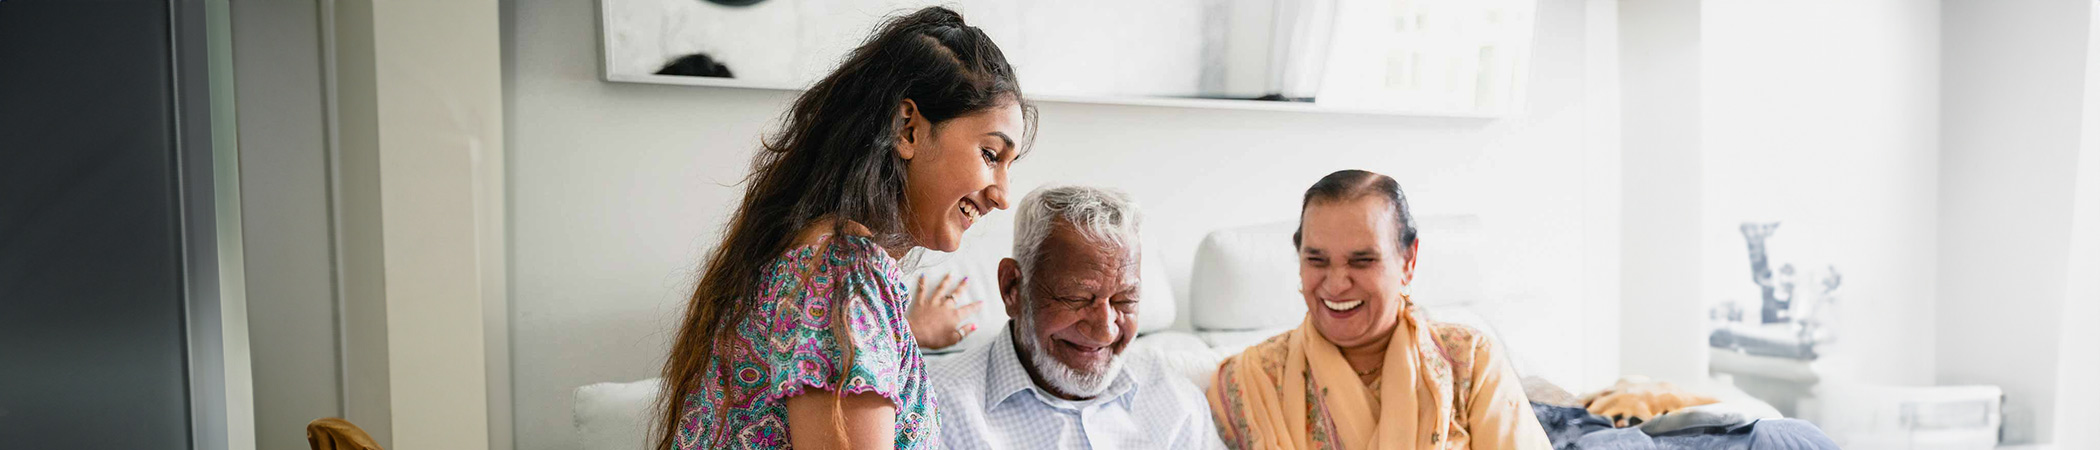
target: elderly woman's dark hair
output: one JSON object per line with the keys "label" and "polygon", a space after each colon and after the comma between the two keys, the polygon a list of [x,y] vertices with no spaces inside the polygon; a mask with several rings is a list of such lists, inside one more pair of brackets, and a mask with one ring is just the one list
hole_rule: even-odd
{"label": "elderly woman's dark hair", "polygon": [[1399,238],[1398,247],[1402,253],[1409,251],[1416,240],[1418,232],[1403,191],[1397,181],[1385,175],[1367,171],[1350,169],[1334,172],[1322,178],[1306,191],[1301,207],[1301,218],[1298,230],[1293,232],[1292,241],[1294,247],[1302,246],[1303,216],[1304,209],[1315,202],[1332,202],[1347,201],[1366,196],[1375,196],[1387,200],[1395,215]]}
{"label": "elderly woman's dark hair", "polygon": [[[706,379],[728,380],[727,368],[712,374],[706,368],[716,353],[733,350],[720,348],[717,337],[727,333],[753,309],[767,263],[788,250],[798,231],[831,218],[834,234],[844,233],[848,222],[864,225],[884,248],[908,248],[915,244],[906,231],[906,162],[893,150],[901,125],[896,115],[905,100],[913,101],[918,112],[937,129],[948,120],[1013,104],[1021,106],[1028,136],[1034,136],[1034,110],[1023,100],[1014,71],[999,48],[980,29],[966,24],[962,15],[947,8],[931,7],[887,19],[866,41],[846,55],[837,69],[802,92],[782,119],[782,128],[768,139],[754,158],[742,202],[726,225],[721,243],[708,254],[699,282],[691,294],[663,370],[664,388],[652,447],[665,450],[676,448],[675,435],[687,412],[683,396],[704,388]],[[849,307],[839,304],[828,311],[843,354],[842,368],[852,366],[851,329],[842,325]],[[720,423],[719,417],[698,419]]]}

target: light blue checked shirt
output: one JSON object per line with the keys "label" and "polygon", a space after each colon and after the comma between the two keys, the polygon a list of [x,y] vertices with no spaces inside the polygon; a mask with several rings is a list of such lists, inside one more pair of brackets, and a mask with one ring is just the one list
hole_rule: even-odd
{"label": "light blue checked shirt", "polygon": [[937,396],[944,446],[960,449],[1224,449],[1213,424],[1205,395],[1187,380],[1173,374],[1149,352],[1125,352],[1124,369],[1102,394],[1092,399],[1073,401],[1056,398],[1035,385],[1023,368],[1009,326],[998,330],[998,338],[989,344],[929,363],[929,375]]}

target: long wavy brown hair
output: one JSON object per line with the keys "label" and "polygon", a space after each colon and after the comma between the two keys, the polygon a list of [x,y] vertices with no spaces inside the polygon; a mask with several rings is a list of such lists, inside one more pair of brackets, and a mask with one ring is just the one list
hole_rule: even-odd
{"label": "long wavy brown hair", "polygon": [[[833,234],[843,233],[846,223],[865,225],[875,242],[888,249],[909,248],[916,244],[906,232],[906,162],[893,150],[902,124],[894,118],[903,101],[910,100],[937,131],[943,121],[1015,103],[1021,105],[1028,136],[1033,136],[1035,111],[1022,99],[1015,74],[998,47],[980,29],[967,25],[960,14],[944,7],[931,7],[887,19],[832,72],[798,97],[782,119],[782,129],[768,138],[754,159],[742,202],[726,226],[723,241],[707,256],[700,280],[691,295],[663,371],[664,384],[659,399],[660,414],[653,430],[657,450],[674,450],[681,421],[687,415],[685,396],[719,394],[701,391],[706,380],[725,381],[729,375],[726,364],[710,372],[710,362],[732,341],[724,339],[753,309],[767,265],[788,251],[799,230],[830,220]],[[842,384],[854,357],[851,330],[844,324],[849,305],[829,307],[831,328],[844,355],[835,386]],[[703,418],[700,440],[714,440],[723,417],[719,407],[715,417]],[[834,401],[834,419],[842,444],[844,431],[839,402]],[[852,296],[835,293],[831,298],[852,301]],[[834,238],[827,251],[842,244]]]}

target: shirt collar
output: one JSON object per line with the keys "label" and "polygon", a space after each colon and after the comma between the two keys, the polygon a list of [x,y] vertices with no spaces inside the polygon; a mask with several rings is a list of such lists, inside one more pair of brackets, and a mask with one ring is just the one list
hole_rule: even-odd
{"label": "shirt collar", "polygon": [[[1015,347],[1013,323],[1010,319],[1006,326],[1001,328],[997,338],[989,344],[986,371],[985,410],[989,411],[997,408],[1014,396],[1024,394],[1053,405],[1061,403],[1082,407],[1112,399],[1125,408],[1130,408],[1137,390],[1127,361],[1103,394],[1092,399],[1071,401],[1059,399],[1033,383],[1022,364],[1028,364],[1017,352]],[[1121,359],[1127,355],[1117,355]]]}

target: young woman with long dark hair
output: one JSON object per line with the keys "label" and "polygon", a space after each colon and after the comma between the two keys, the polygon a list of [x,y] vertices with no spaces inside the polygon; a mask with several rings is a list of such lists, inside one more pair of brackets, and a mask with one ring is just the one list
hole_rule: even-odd
{"label": "young woman with long dark hair", "polygon": [[[743,199],[727,226],[723,241],[709,254],[664,368],[663,403],[654,447],[661,450],[709,448],[930,448],[938,444],[938,423],[917,342],[906,316],[909,293],[897,260],[914,248],[955,251],[965,230],[985,213],[1007,207],[1007,173],[1033,131],[1033,111],[1023,100],[1013,71],[993,41],[954,11],[936,6],[889,19],[833,71],[797,98],[779,130],[756,156]],[[951,330],[919,330],[931,333],[962,333]]]}

